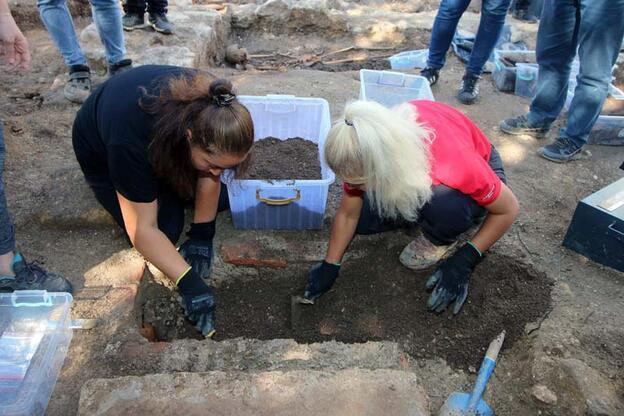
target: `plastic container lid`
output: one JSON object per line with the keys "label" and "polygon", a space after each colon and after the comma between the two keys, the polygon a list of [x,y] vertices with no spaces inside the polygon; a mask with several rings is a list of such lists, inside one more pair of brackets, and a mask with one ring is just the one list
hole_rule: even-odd
{"label": "plastic container lid", "polygon": [[404,69],[425,68],[428,59],[429,49],[423,49],[421,50],[415,50],[402,52],[394,55],[388,58],[390,62],[392,69]]}
{"label": "plastic container lid", "polygon": [[70,328],[70,311],[72,296],[68,293],[49,293],[45,291],[18,291],[11,293],[0,293],[0,415],[38,415],[44,413],[63,362],[66,355],[72,332]]}

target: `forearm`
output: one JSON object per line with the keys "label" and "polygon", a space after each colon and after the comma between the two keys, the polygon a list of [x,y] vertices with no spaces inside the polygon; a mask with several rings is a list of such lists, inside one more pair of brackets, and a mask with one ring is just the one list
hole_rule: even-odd
{"label": "forearm", "polygon": [[210,177],[201,177],[198,179],[195,198],[194,223],[200,223],[213,221],[216,218],[221,187],[220,178],[212,176]]}
{"label": "forearm", "polygon": [[516,214],[512,212],[497,214],[489,213],[484,222],[479,230],[471,240],[472,243],[483,253],[502,237],[511,226],[515,220]]}
{"label": "forearm", "polygon": [[134,240],[134,244],[137,250],[149,261],[153,264],[166,275],[175,283],[180,276],[189,268],[188,264],[178,252],[174,246],[166,236],[158,228],[152,227],[146,227],[145,229],[137,230]]}
{"label": "forearm", "polygon": [[336,264],[340,263],[345,252],[355,233],[358,221],[359,218],[353,218],[339,212],[336,216],[332,225],[328,250],[325,260],[329,263]]}
{"label": "forearm", "polygon": [[10,16],[10,10],[8,2],[8,0],[0,0],[0,14],[4,15],[9,14]]}

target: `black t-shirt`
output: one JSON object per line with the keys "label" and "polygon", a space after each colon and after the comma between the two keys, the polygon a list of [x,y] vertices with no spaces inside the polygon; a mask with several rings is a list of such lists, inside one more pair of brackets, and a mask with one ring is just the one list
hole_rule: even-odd
{"label": "black t-shirt", "polygon": [[132,202],[153,202],[157,197],[159,188],[165,185],[155,175],[148,160],[147,149],[152,138],[153,116],[140,109],[139,100],[146,95],[140,88],[144,87],[149,95],[158,95],[158,90],[167,84],[168,79],[188,73],[191,69],[171,66],[153,65],[145,65],[124,72],[106,81],[84,102],[75,119],[73,130],[73,143],[75,152],[82,169],[87,177],[108,178],[117,192]]}

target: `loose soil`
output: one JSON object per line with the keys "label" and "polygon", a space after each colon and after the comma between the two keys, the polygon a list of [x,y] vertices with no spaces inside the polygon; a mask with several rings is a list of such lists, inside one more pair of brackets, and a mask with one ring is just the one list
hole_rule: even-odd
{"label": "loose soil", "polygon": [[242,175],[240,179],[260,179],[277,180],[300,179],[307,180],[321,179],[321,171],[318,146],[314,142],[298,137],[282,140],[272,137],[268,137],[255,142],[250,157],[250,164],[248,170]]}
{"label": "loose soil", "polygon": [[[217,329],[216,340],[240,337],[262,339],[290,338],[306,343],[334,340],[350,343],[365,342],[371,340],[391,340],[400,343],[410,355],[416,358],[444,358],[455,368],[466,368],[478,365],[489,342],[503,330],[507,330],[506,349],[525,334],[525,325],[530,322],[540,322],[550,308],[551,283],[543,274],[524,264],[504,255],[492,254],[479,265],[472,276],[470,292],[467,301],[460,314],[454,317],[448,312],[438,315],[426,311],[427,294],[423,285],[431,271],[413,272],[403,267],[394,255],[389,256],[386,250],[372,249],[365,260],[345,263],[335,287],[314,305],[300,305],[298,322],[291,322],[290,296],[303,293],[305,276],[298,278],[259,278],[252,281],[230,281],[215,289],[218,302],[215,325]],[[163,340],[170,340],[170,334],[181,333],[176,327],[181,311],[172,300],[174,293],[160,292],[165,299],[153,299],[144,305],[143,319],[155,315],[149,308],[155,305],[174,305],[168,309],[169,318],[148,322],[156,327],[156,334],[168,334]],[[163,314],[160,308],[155,314]]]}

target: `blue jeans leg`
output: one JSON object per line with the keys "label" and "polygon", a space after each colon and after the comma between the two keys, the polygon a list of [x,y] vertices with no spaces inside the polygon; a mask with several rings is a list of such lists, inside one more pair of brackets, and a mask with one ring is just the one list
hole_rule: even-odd
{"label": "blue jeans leg", "polygon": [[531,124],[549,126],[557,118],[563,107],[567,96],[568,83],[572,62],[576,53],[578,42],[578,31],[579,27],[578,10],[576,6],[576,0],[545,0],[537,36],[536,56],[539,67],[539,73],[536,94],[531,104],[528,117]]}
{"label": "blue jeans leg", "polygon": [[481,75],[483,71],[483,67],[490,56],[499,38],[504,25],[506,16],[511,0],[483,0],[482,5],[482,9],[480,22],[474,45],[467,67],[467,72],[476,75]]}
{"label": "blue jeans leg", "polygon": [[[584,145],[600,113],[608,92],[609,85],[611,81],[611,70],[616,61],[624,34],[624,0],[580,0],[580,25],[578,34],[580,69],[574,96],[569,109],[567,124],[560,134],[563,137],[567,137],[579,146]],[[600,26],[605,29],[599,31]]]}
{"label": "blue jeans leg", "polygon": [[67,66],[78,65],[87,65],[87,61],[79,45],[72,19],[65,0],[37,0],[37,6],[39,10],[40,16],[50,36],[63,57]]}
{"label": "blue jeans leg", "polygon": [[5,146],[3,132],[2,123],[0,120],[0,255],[8,253],[15,249],[14,228],[9,216],[4,189],[4,183],[2,179],[6,149]]}
{"label": "blue jeans leg", "polygon": [[429,48],[429,53],[427,65],[429,67],[438,69],[444,66],[446,58],[446,54],[450,46],[460,18],[470,4],[470,0],[442,0],[437,13],[432,30]]}
{"label": "blue jeans leg", "polygon": [[108,64],[114,64],[124,59],[126,53],[122,23],[122,12],[119,2],[115,0],[91,0],[92,8],[92,13],[94,17],[94,21],[101,40],[105,48]]}

